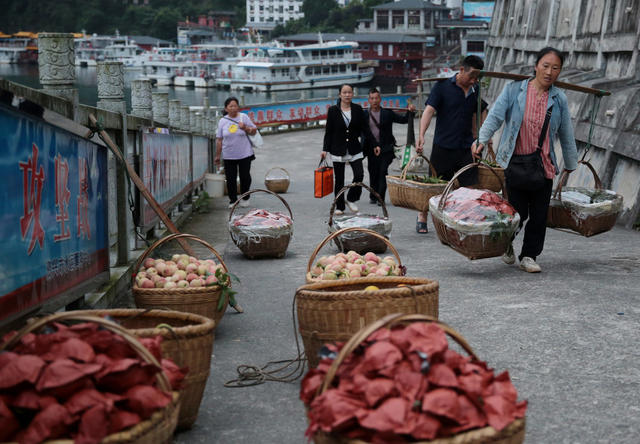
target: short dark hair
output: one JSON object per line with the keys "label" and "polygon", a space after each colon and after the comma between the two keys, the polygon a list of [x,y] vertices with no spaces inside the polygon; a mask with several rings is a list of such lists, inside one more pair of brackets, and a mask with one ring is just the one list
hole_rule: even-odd
{"label": "short dark hair", "polygon": [[224,107],[228,106],[232,101],[235,101],[239,106],[239,102],[237,98],[233,96],[229,96],[224,102]]}
{"label": "short dark hair", "polygon": [[561,68],[564,62],[564,56],[561,51],[553,47],[544,47],[536,54],[536,58],[535,65],[537,65],[541,58],[550,53],[551,53],[555,54],[560,60],[561,64]]}
{"label": "short dark hair", "polygon": [[377,88],[373,87],[369,89],[368,94],[380,94],[380,92]]}
{"label": "short dark hair", "polygon": [[470,55],[466,57],[465,57],[462,62],[462,66],[464,67],[465,71],[467,71],[472,68],[473,69],[482,70],[484,67],[484,61],[479,57],[475,55]]}

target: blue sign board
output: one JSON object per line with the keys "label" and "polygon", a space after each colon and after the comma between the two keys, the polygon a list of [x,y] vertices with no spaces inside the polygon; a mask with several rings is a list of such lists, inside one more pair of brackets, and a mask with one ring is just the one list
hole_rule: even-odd
{"label": "blue sign board", "polygon": [[109,266],[107,212],[107,156],[106,149],[80,137],[9,107],[0,106],[0,144],[2,151],[0,158],[0,175],[2,182],[0,189],[0,238],[2,242],[2,253],[0,257],[0,319],[20,313],[108,271]]}
{"label": "blue sign board", "polygon": [[[242,109],[251,119],[256,125],[281,124],[299,123],[317,120],[324,120],[327,116],[327,111],[330,106],[336,103],[337,99],[312,100],[307,102],[300,102],[288,104],[272,105],[263,105],[249,106]],[[406,108],[411,95],[386,95],[382,97],[381,106],[391,108]],[[354,103],[358,103],[364,107],[368,107],[368,102],[367,98],[354,98]]]}
{"label": "blue sign board", "polygon": [[463,20],[476,21],[483,21],[490,22],[492,17],[495,2],[463,2]]}

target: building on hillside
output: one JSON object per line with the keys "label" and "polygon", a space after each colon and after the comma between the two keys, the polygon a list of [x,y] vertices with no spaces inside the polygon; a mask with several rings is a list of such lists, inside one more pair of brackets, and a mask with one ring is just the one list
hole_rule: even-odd
{"label": "building on hillside", "polygon": [[178,44],[182,46],[210,43],[223,39],[230,39],[234,37],[235,33],[231,24],[236,15],[235,11],[211,11],[206,15],[200,15],[195,22],[188,19],[183,22],[178,22],[177,29]]}
{"label": "building on hillside", "polygon": [[278,24],[282,25],[291,20],[295,20],[304,17],[302,9],[303,0],[246,0],[246,15],[247,13],[246,27],[260,31],[272,31]]}
{"label": "building on hillside", "polygon": [[[423,60],[435,57],[435,49],[425,47],[423,38],[398,33],[375,33],[370,34],[358,33],[323,33],[321,36],[323,41],[340,40],[357,42],[360,46],[353,52],[361,54],[364,61],[375,61],[374,82],[381,83],[405,83],[421,74],[423,67]],[[312,33],[298,34],[280,37],[279,40],[288,45],[296,46],[318,42],[318,34]]]}

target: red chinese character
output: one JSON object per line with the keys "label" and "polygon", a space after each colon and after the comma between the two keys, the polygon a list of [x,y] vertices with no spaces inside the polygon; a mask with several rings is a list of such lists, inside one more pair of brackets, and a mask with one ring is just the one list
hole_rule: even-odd
{"label": "red chinese character", "polygon": [[396,108],[400,107],[400,101],[401,100],[397,99],[395,101],[395,107],[398,107]]}
{"label": "red chinese character", "polygon": [[31,254],[35,246],[37,240],[42,250],[44,239],[44,231],[40,223],[40,209],[43,185],[45,177],[42,165],[37,173],[36,172],[38,165],[38,154],[39,150],[35,143],[32,146],[32,155],[27,162],[19,162],[20,169],[23,170],[23,215],[20,219],[20,224],[22,239],[24,240],[33,220],[34,224],[28,249],[28,254]]}
{"label": "red chinese character", "polygon": [[304,118],[304,109],[302,107],[298,107],[297,110],[298,115],[300,119]]}
{"label": "red chinese character", "polygon": [[283,120],[283,115],[282,110],[278,109],[276,112],[276,117],[277,121],[279,121]]}
{"label": "red chinese character", "polygon": [[321,113],[320,108],[317,104],[314,108],[314,116],[319,116]]}
{"label": "red chinese character", "polygon": [[264,122],[264,112],[263,110],[259,110],[257,114],[257,121],[261,123],[262,122]]}
{"label": "red chinese character", "polygon": [[255,113],[252,111],[251,110],[248,114],[248,116],[253,122],[255,119]]}
{"label": "red chinese character", "polygon": [[55,159],[55,203],[58,209],[56,216],[56,220],[60,225],[60,233],[54,235],[54,242],[68,239],[71,237],[69,228],[65,226],[65,222],[69,220],[69,214],[68,209],[71,191],[68,188],[68,183],[69,167],[67,161],[63,161],[59,153]]}
{"label": "red chinese character", "polygon": [[274,117],[274,115],[273,110],[267,110],[266,114],[267,118],[267,121],[272,122]]}
{"label": "red chinese character", "polygon": [[88,194],[89,182],[87,162],[85,158],[78,158],[79,166],[79,194],[77,198],[77,203],[78,207],[77,212],[78,224],[77,237],[81,238],[84,235],[88,239],[90,239],[90,229],[88,213],[89,202],[88,201]]}
{"label": "red chinese character", "polygon": [[312,106],[307,106],[305,109],[305,113],[307,118],[308,118],[312,117],[313,111],[313,110]]}
{"label": "red chinese character", "polygon": [[295,108],[291,107],[290,109],[289,107],[289,115],[290,119],[296,119],[296,117]]}

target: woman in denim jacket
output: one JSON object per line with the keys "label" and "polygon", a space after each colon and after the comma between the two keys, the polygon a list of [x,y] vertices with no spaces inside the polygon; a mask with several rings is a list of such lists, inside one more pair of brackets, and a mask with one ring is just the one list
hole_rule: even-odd
{"label": "woman in denim jacket", "polygon": [[[528,272],[540,272],[541,268],[536,262],[536,258],[543,250],[546,228],[547,213],[552,191],[553,179],[559,172],[556,156],[553,147],[556,140],[560,141],[565,169],[572,172],[577,166],[577,149],[566,94],[553,84],[561,72],[563,61],[563,55],[556,48],[546,47],[537,53],[534,78],[510,83],[505,87],[490,111],[480,130],[478,139],[472,146],[473,157],[479,157],[484,147],[499,128],[505,125],[496,154],[496,159],[501,167],[507,168],[513,155],[525,155],[535,152],[547,110],[553,106],[547,133],[542,146],[542,161],[545,177],[544,186],[535,190],[523,190],[506,184],[509,201],[519,213],[521,220],[520,229],[527,219],[522,249],[519,256],[520,268]],[[503,257],[503,261],[508,264],[513,264],[516,259],[511,245]]]}

